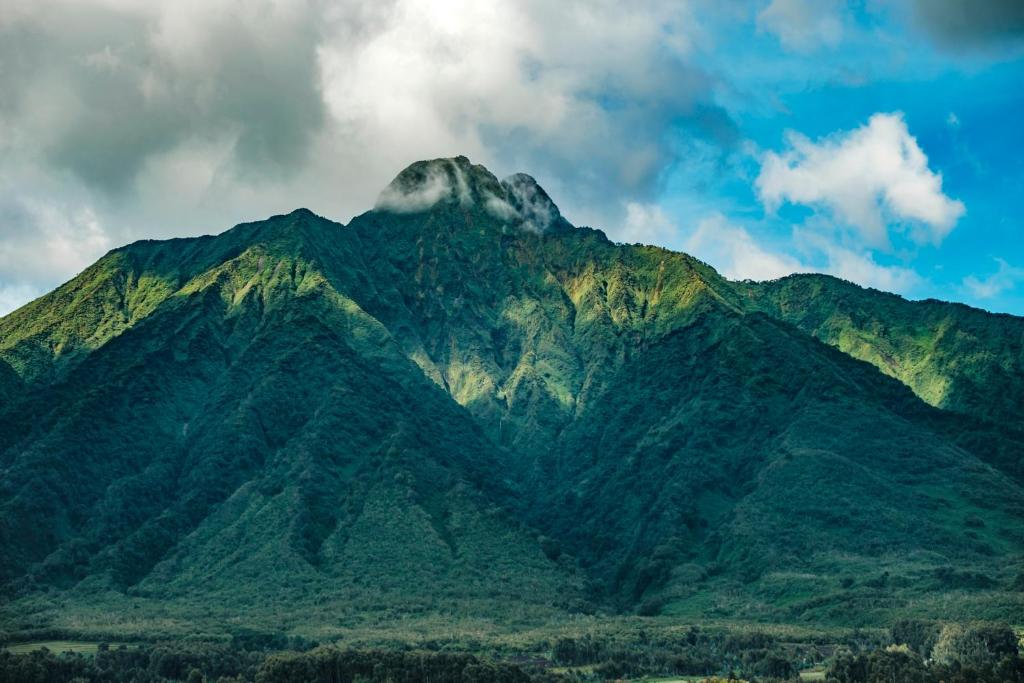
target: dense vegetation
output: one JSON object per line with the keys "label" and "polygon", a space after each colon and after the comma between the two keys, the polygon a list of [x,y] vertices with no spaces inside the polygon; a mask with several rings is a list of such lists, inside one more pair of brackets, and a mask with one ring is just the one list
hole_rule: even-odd
{"label": "dense vegetation", "polygon": [[1019,425],[1024,405],[1024,348],[1021,319],[1010,315],[992,314],[970,307],[933,300],[911,302],[892,294],[863,289],[847,282],[821,275],[795,275],[772,282],[752,286],[745,292],[755,306],[786,321],[853,356],[866,361],[911,387],[918,396],[932,405],[1008,425]]}
{"label": "dense vegetation", "polygon": [[[224,637],[239,623],[327,642],[356,632],[401,633],[402,642],[440,631],[487,640],[531,629],[627,613],[682,624],[715,620],[881,626],[902,617],[1016,619],[1024,612],[1024,450],[1021,359],[1024,321],[936,302],[912,303],[818,276],[761,284],[730,282],[690,256],[652,247],[613,244],[600,231],[570,226],[533,180],[521,175],[503,183],[463,158],[415,164],[398,177],[377,208],[342,226],[302,210],[199,239],[136,243],[114,251],[59,289],[0,320],[0,629],[23,637],[52,630],[95,638]],[[427,185],[449,189],[427,205],[419,201]]]}
{"label": "dense vegetation", "polygon": [[491,646],[475,646],[486,651],[469,654],[436,642],[414,649],[403,645],[388,649],[324,646],[268,634],[249,633],[228,643],[172,642],[113,647],[101,644],[94,655],[61,654],[45,649],[18,655],[0,651],[0,680],[12,683],[47,683],[51,681],[133,681],[137,683],[172,681],[347,683],[358,681],[517,682],[578,683],[650,676],[682,676],[708,680],[795,681],[809,664],[833,683],[939,683],[1018,683],[1024,680],[1024,661],[1020,657],[1016,634],[1004,625],[989,623],[945,623],[902,620],[886,633],[850,632],[842,635],[786,638],[759,630],[722,631],[694,628],[622,630],[540,640],[516,651],[497,651]]}

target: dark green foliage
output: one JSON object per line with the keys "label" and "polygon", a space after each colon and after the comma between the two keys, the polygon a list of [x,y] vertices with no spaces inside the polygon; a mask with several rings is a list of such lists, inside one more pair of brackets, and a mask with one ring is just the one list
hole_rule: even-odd
{"label": "dark green foliage", "polygon": [[878,650],[866,655],[839,654],[827,673],[826,680],[835,683],[924,683],[931,680],[922,659],[916,654],[906,650],[894,649]]}
{"label": "dark green foliage", "polygon": [[93,656],[69,653],[61,654],[43,650],[24,655],[14,655],[0,650],[0,679],[8,683],[35,683],[68,682],[79,680],[115,683],[157,683],[194,680],[196,671],[207,681],[254,680],[264,656],[242,652],[224,646],[205,643],[186,644],[165,644],[137,647],[103,648]]}
{"label": "dark green foliage", "polygon": [[1006,624],[981,623],[954,623],[945,625],[939,634],[931,653],[932,658],[940,664],[950,665],[957,663],[965,666],[980,667],[990,666],[1007,657],[1017,657],[1019,647],[1017,634]]}
{"label": "dark green foliage", "polygon": [[746,677],[761,680],[788,680],[796,675],[794,660],[804,654],[803,647],[792,643],[784,645],[771,635],[758,631],[723,633],[692,628],[681,636],[667,637],[642,632],[640,639],[631,641],[598,639],[588,635],[578,638],[559,638],[552,651],[552,661],[563,666],[580,668],[592,666],[602,680],[653,675],[707,676],[740,672]]}
{"label": "dark green foliage", "polygon": [[1024,679],[1024,660],[1015,654],[1007,654],[998,659],[978,665],[967,664],[956,661],[950,663],[926,662],[917,654],[907,650],[889,648],[855,655],[847,652],[836,656],[826,675],[826,680],[832,683],[1021,683]]}
{"label": "dark green foliage", "polygon": [[257,683],[352,683],[356,681],[407,683],[416,683],[420,681],[435,681],[439,683],[526,683],[531,678],[515,665],[485,662],[471,655],[391,652],[357,652],[324,648],[307,654],[271,656],[261,665],[256,676]]}
{"label": "dark green foliage", "polygon": [[759,307],[903,381],[928,403],[1006,425],[1019,425],[1024,408],[1024,320],[1014,316],[989,313],[958,304],[935,301],[910,302],[895,295],[867,289],[825,275],[794,275],[769,283],[748,286],[746,295]]}
{"label": "dark green foliage", "polygon": [[[321,643],[347,629],[458,621],[523,627],[583,614],[618,612],[653,619],[710,618],[887,625],[897,616],[1007,618],[1024,608],[1020,593],[1010,590],[1024,566],[1024,442],[1020,386],[1021,320],[933,302],[914,304],[828,279],[798,278],[760,285],[728,282],[695,258],[661,249],[613,244],[600,231],[569,226],[541,191],[526,220],[523,177],[504,184],[462,158],[413,166],[392,189],[407,193],[435,171],[467,181],[467,192],[408,213],[378,208],[342,226],[301,210],[198,239],[137,243],[112,252],[63,287],[0,320],[0,555],[2,630],[20,632],[52,628],[106,634],[204,633],[227,637],[238,620],[257,631],[236,644],[258,650],[282,645],[258,634],[293,630]],[[762,676],[781,677],[786,669],[767,644],[755,662],[735,661]],[[648,666],[614,647],[588,663],[631,671]],[[716,655],[694,651],[679,655],[690,669]],[[496,213],[490,198],[510,202],[520,214]]]}
{"label": "dark green foliage", "polygon": [[899,619],[890,628],[890,634],[893,643],[897,645],[905,645],[921,657],[929,657],[941,630],[941,624],[915,619]]}
{"label": "dark green foliage", "polygon": [[322,648],[306,653],[257,654],[209,644],[198,643],[189,645],[164,645],[102,650],[93,657],[70,654],[58,655],[44,649],[24,656],[0,651],[0,679],[6,683],[50,683],[79,681],[102,681],[110,683],[160,683],[176,681],[240,681],[262,683],[416,683],[422,681],[441,683],[525,683],[535,679],[513,664],[486,661],[468,654],[458,654],[340,650],[331,648]]}

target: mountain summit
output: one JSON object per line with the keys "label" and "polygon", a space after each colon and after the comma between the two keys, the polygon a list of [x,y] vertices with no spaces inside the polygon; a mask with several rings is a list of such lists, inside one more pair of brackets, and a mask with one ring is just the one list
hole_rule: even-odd
{"label": "mountain summit", "polygon": [[399,213],[415,213],[429,210],[439,203],[453,204],[465,208],[475,206],[486,210],[497,220],[516,224],[536,232],[542,232],[562,223],[560,212],[548,195],[531,176],[520,173],[500,181],[483,166],[472,164],[464,155],[459,157],[416,162],[404,169],[381,193],[375,206],[377,211]]}
{"label": "mountain summit", "polygon": [[822,276],[796,276],[769,283],[730,282],[693,257],[655,247],[614,244],[598,231],[571,227],[536,181],[522,173],[500,181],[484,168],[458,157],[411,164],[384,190],[374,209],[341,226],[305,210],[237,226],[217,236],[134,244],[112,251],[69,283],[0,320],[0,576],[7,598],[0,611],[6,630],[55,629],[93,634],[183,631],[200,621],[212,633],[234,619],[309,625],[329,634],[345,623],[394,623],[444,614],[483,620],[511,613],[523,625],[594,612],[661,613],[685,618],[806,619],[876,625],[898,614],[1006,616],[1020,614],[1024,549],[1023,320],[932,301],[915,303]]}

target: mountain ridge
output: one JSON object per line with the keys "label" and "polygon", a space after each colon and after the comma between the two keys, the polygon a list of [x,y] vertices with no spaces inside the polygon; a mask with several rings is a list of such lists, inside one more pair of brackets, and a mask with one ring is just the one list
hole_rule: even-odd
{"label": "mountain ridge", "polygon": [[[970,337],[935,358],[919,358],[927,325],[867,291],[811,276],[766,283],[729,282],[695,258],[656,247],[615,244],[598,230],[572,227],[533,179],[520,175],[505,183],[464,158],[413,163],[389,185],[383,205],[341,226],[304,208],[199,239],[139,242],[112,251],[73,280],[0,321],[0,393],[16,396],[0,408],[0,543],[13,550],[0,565],[0,576],[13,600],[0,614],[11,629],[86,623],[93,629],[119,628],[100,607],[142,600],[147,621],[203,619],[203,605],[251,600],[245,618],[330,623],[332,610],[360,620],[373,613],[491,615],[515,603],[525,623],[596,610],[763,620],[812,619],[879,624],[907,604],[930,616],[967,608],[980,615],[1007,615],[1022,605],[1013,583],[1024,569],[1024,538],[1014,521],[1024,514],[1016,393],[970,391],[973,377],[1019,376],[1020,319],[969,324]],[[921,401],[929,383],[883,372],[886,358],[918,360],[925,379],[954,377],[943,400]],[[940,308],[945,326],[955,328],[962,310]],[[72,606],[66,614],[50,606],[48,589]]]}

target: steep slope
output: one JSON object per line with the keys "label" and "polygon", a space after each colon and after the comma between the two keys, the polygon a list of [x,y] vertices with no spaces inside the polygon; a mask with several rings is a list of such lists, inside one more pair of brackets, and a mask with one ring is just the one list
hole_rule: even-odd
{"label": "steep slope", "polygon": [[575,578],[544,555],[536,537],[509,518],[500,506],[507,495],[497,470],[495,448],[465,414],[396,349],[386,330],[327,282],[308,260],[303,244],[342,228],[303,211],[255,227],[241,226],[248,249],[186,283],[145,318],[84,358],[61,380],[29,394],[21,411],[5,418],[0,543],[6,550],[2,570],[23,592],[35,586],[77,586],[80,595],[111,589],[170,601],[206,593],[298,607],[344,600],[347,609],[393,604],[412,609],[478,600],[524,599],[541,606],[573,600]]}
{"label": "steep slope", "polygon": [[[887,561],[899,563],[900,555],[949,548],[929,561],[980,565],[998,574],[1002,569],[988,560],[990,549],[965,534],[965,518],[989,518],[988,507],[1020,514],[1020,486],[984,464],[1017,466],[1022,441],[927,409],[910,392],[862,364],[822,347],[792,328],[749,314],[743,290],[691,258],[657,249],[615,246],[596,231],[552,229],[543,232],[498,230],[474,197],[408,213],[374,212],[353,221],[349,228],[362,236],[367,264],[404,263],[379,276],[397,289],[400,310],[374,310],[390,329],[406,330],[406,351],[501,440],[528,460],[522,505],[527,518],[584,563],[603,590],[629,606],[649,594],[691,592],[681,587],[694,573],[672,578],[673,568],[697,561],[698,569],[729,556],[732,571],[751,579],[780,568],[814,567],[816,546],[879,564],[883,550],[897,549]],[[808,518],[797,512],[787,491],[767,486],[781,470],[807,483],[806,502],[824,512],[838,492],[853,516],[845,526],[834,512]],[[999,556],[1019,556],[1021,539],[1006,516],[996,516]],[[865,496],[860,504],[828,481],[844,468],[856,468]],[[932,497],[922,499],[923,508],[906,505],[925,489],[960,512],[927,525]],[[767,506],[777,494],[784,501],[767,533]],[[878,482],[889,482],[886,496],[866,495]],[[797,452],[818,455],[783,468]],[[464,177],[484,173],[463,163]]]}
{"label": "steep slope", "polygon": [[[1006,616],[1023,606],[1011,587],[1024,566],[1022,438],[987,419],[929,406],[907,388],[828,337],[772,284],[730,283],[695,258],[657,248],[613,244],[600,231],[571,226],[532,178],[521,173],[503,181],[462,157],[414,163],[385,188],[375,209],[342,226],[302,210],[199,239],[140,243],[114,251],[70,283],[0,321],[0,354],[16,398],[0,408],[0,577],[18,599],[0,612],[15,630],[33,625],[202,621],[224,619],[230,604],[245,604],[246,619],[336,621],[337,614],[494,616],[514,607],[524,621],[598,609],[774,619],[816,618],[877,624],[911,603],[920,614],[959,612]],[[46,607],[44,590],[58,590],[70,609]],[[985,348],[1003,343],[980,330],[975,336]],[[894,315],[878,307],[879,330]],[[837,304],[820,315],[842,315]]]}
{"label": "steep slope", "polygon": [[247,246],[222,237],[216,239],[211,237],[139,242],[125,248],[115,249],[68,283],[0,319],[0,356],[27,382],[48,382],[60,377],[81,359],[153,312],[157,306],[197,275],[237,255]]}
{"label": "steep slope", "polygon": [[[558,458],[548,477],[574,483],[569,492],[554,492],[535,509],[536,523],[554,522],[545,532],[563,541],[619,601],[631,606],[652,599],[684,611],[707,600],[709,585],[752,593],[757,601],[781,573],[813,579],[818,588],[863,579],[864,567],[885,568],[914,591],[922,574],[943,566],[969,567],[1008,585],[1014,575],[999,563],[1013,557],[1018,567],[1023,540],[1015,520],[1024,513],[1020,485],[956,446],[933,424],[942,420],[904,388],[873,370],[763,317],[713,313],[652,343],[643,355],[622,365],[602,400],[594,401],[559,438]],[[809,608],[836,607],[852,598],[839,592],[826,603],[821,592],[806,596],[809,603],[790,607],[799,615]],[[778,605],[744,604],[741,609],[752,616],[778,610]],[[969,529],[968,519],[983,520],[983,536]],[[847,603],[846,617],[863,607]]]}
{"label": "steep slope", "polygon": [[11,399],[16,392],[21,388],[21,382],[19,377],[9,365],[5,361],[0,361],[0,396],[5,402]]}
{"label": "steep slope", "polygon": [[796,275],[749,287],[747,295],[755,307],[787,321],[853,357],[869,362],[913,389],[916,394],[931,405],[1003,424],[1024,423],[1024,319],[1015,316],[992,314],[965,306],[932,300],[911,302],[891,294],[863,288],[825,275]]}

